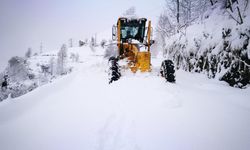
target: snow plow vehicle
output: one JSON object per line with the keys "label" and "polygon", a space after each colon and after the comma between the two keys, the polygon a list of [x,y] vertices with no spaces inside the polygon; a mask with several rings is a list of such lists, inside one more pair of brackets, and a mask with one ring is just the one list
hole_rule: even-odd
{"label": "snow plow vehicle", "polygon": [[[134,73],[138,71],[143,72],[151,72],[151,54],[150,49],[151,45],[155,42],[152,38],[152,32],[151,21],[147,22],[147,18],[130,18],[122,17],[118,19],[117,24],[113,26],[112,31],[112,40],[117,42],[118,55],[115,57],[113,56],[109,58],[109,83],[118,80],[121,76],[120,67],[124,68],[129,69]],[[160,72],[161,76],[165,78],[169,82],[175,82],[175,77],[174,73],[175,73],[173,61],[169,60],[164,60],[161,65]],[[124,60],[127,64],[124,66],[119,66],[119,61]]]}

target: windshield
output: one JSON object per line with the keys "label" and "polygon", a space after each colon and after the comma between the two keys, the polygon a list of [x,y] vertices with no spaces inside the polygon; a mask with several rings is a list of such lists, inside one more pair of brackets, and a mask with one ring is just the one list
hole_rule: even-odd
{"label": "windshield", "polygon": [[139,19],[129,20],[125,18],[122,18],[117,21],[120,21],[120,34],[121,40],[122,42],[126,42],[129,39],[133,39],[137,40],[141,42],[143,42],[145,30],[145,27],[146,19],[140,18],[142,19]]}
{"label": "windshield", "polygon": [[132,39],[137,39],[139,35],[139,27],[132,27],[126,26],[128,27],[122,27],[121,30],[121,34],[123,39],[134,38]]}

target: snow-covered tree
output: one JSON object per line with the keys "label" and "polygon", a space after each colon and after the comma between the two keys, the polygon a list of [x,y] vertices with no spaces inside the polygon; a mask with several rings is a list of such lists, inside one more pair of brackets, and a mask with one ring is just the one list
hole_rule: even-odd
{"label": "snow-covered tree", "polygon": [[209,2],[206,0],[166,0],[166,6],[164,9],[164,11],[166,11],[169,17],[170,22],[171,22],[173,27],[175,27],[176,32],[178,32],[184,28],[184,29],[188,26],[193,22],[199,18],[206,10]]}
{"label": "snow-covered tree", "polygon": [[89,39],[87,38],[85,38],[84,42],[87,44],[89,41]]}
{"label": "snow-covered tree", "polygon": [[80,40],[79,41],[79,47],[81,47],[85,45],[86,43]]}
{"label": "snow-covered tree", "polygon": [[45,77],[46,76],[50,73],[50,66],[48,65],[41,65],[41,70]]}
{"label": "snow-covered tree", "polygon": [[75,62],[79,62],[79,55],[80,54],[76,53],[75,58]]}
{"label": "snow-covered tree", "polygon": [[89,45],[92,52],[95,52],[96,41],[94,37],[91,37],[90,44]]}
{"label": "snow-covered tree", "polygon": [[131,7],[124,12],[123,15],[124,16],[131,16],[132,17],[136,15],[136,8],[133,6]]}
{"label": "snow-covered tree", "polygon": [[165,0],[166,6],[164,8],[163,15],[162,13],[163,17],[167,16],[165,15],[168,14],[168,18],[169,18],[171,23],[173,24],[171,25],[174,25],[176,31],[180,30],[179,29],[180,23],[180,0]]}
{"label": "snow-covered tree", "polygon": [[32,49],[30,48],[29,47],[26,53],[25,52],[25,57],[28,58],[30,58],[32,54]]}
{"label": "snow-covered tree", "polygon": [[7,76],[8,86],[6,87],[8,87],[4,92],[0,94],[0,100],[6,99],[10,93],[12,98],[20,96],[36,88],[37,86],[37,85],[34,79],[35,77],[35,76],[30,70],[27,63],[25,62],[26,60],[25,59],[21,57],[15,56],[16,57],[12,57],[8,62],[9,63],[8,66],[5,71],[5,75]]}
{"label": "snow-covered tree", "polygon": [[71,37],[69,40],[69,47],[73,47],[73,39]]}
{"label": "snow-covered tree", "polygon": [[174,31],[174,27],[171,22],[168,16],[166,11],[162,12],[164,13],[161,13],[158,19],[157,27],[156,28],[156,32],[160,34],[164,37],[168,37],[174,34],[175,33]]}
{"label": "snow-covered tree", "polygon": [[182,23],[184,26],[188,26],[193,22],[199,18],[205,10],[204,11],[207,1],[208,0],[182,0],[180,4],[181,8],[181,19]]}
{"label": "snow-covered tree", "polygon": [[70,56],[70,58],[72,62],[78,62],[79,60],[79,54],[77,53],[71,53]]}
{"label": "snow-covered tree", "polygon": [[103,39],[100,44],[102,48],[104,48],[107,42],[107,40],[105,39]]}
{"label": "snow-covered tree", "polygon": [[75,60],[75,53],[70,53],[70,57],[69,57],[73,63]]}
{"label": "snow-covered tree", "polygon": [[96,41],[94,37],[91,37],[90,46],[95,47],[95,42],[96,44],[95,40]]}
{"label": "snow-covered tree", "polygon": [[245,15],[245,12],[248,6],[249,2],[248,0],[224,0],[224,5],[227,10],[227,11],[230,15],[231,18],[235,20],[238,24],[243,24]]}
{"label": "snow-covered tree", "polygon": [[164,11],[160,16],[158,20],[158,21],[156,29],[156,38],[157,42],[154,44],[157,48],[155,49],[158,49],[163,50],[166,44],[165,38],[169,37],[175,33],[175,28],[170,21],[166,11]]}
{"label": "snow-covered tree", "polygon": [[16,57],[12,57],[8,62],[9,64],[7,68],[7,72],[9,77],[12,83],[13,82],[17,82],[22,81],[28,79],[29,79],[29,72],[25,62],[25,59],[21,57],[15,56]]}
{"label": "snow-covered tree", "polygon": [[66,68],[67,58],[67,48],[65,44],[63,44],[59,52],[58,51],[57,66],[57,74],[61,75],[66,73],[67,72]]}
{"label": "snow-covered tree", "polygon": [[[247,13],[249,10],[247,0],[220,0],[222,1],[214,0],[207,1],[185,0],[180,0],[180,25],[184,25],[184,28],[179,28],[180,32],[166,39],[167,42],[165,48],[164,48],[168,58],[174,60],[176,68],[181,68],[187,71],[194,72],[202,72],[207,74],[208,78],[218,78],[229,83],[229,85],[241,88],[245,87],[248,84],[250,84],[250,58],[248,54],[250,42],[250,36],[249,23],[243,21],[249,19]],[[217,20],[215,19],[220,18],[221,24],[213,24],[213,20]],[[212,32],[211,33],[211,28],[217,30]],[[171,16],[170,20],[174,20]],[[209,24],[209,28],[205,27]]]}
{"label": "snow-covered tree", "polygon": [[49,63],[49,65],[50,71],[49,71],[52,76],[56,74],[56,67],[55,58],[53,57],[51,57]]}

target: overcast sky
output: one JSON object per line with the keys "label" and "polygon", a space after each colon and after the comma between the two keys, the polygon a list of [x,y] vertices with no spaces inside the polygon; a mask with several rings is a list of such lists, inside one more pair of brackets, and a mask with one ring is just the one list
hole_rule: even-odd
{"label": "overcast sky", "polygon": [[31,47],[34,53],[39,51],[40,44],[42,41],[45,50],[47,51],[59,49],[63,43],[68,44],[68,40],[71,38],[76,41],[76,40],[88,38],[94,35],[105,31],[111,32],[112,25],[116,23],[118,17],[122,15],[123,12],[132,6],[136,7],[136,12],[138,16],[148,18],[152,20],[153,24],[155,24],[164,4],[164,0],[1,0],[0,9],[0,72],[7,66],[7,62],[11,56],[24,56],[25,51],[30,47]]}

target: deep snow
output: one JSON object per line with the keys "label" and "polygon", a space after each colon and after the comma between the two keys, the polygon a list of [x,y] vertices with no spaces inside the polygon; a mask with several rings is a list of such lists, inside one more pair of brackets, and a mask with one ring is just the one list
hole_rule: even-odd
{"label": "deep snow", "polygon": [[166,83],[164,79],[158,76],[159,66],[161,61],[153,58],[152,63],[154,67],[153,72],[144,74],[140,73],[134,74],[125,71],[122,78],[112,84],[108,85],[107,66],[107,60],[103,58],[100,48],[94,54],[88,47],[74,48],[70,50],[80,53],[81,61],[71,74],[64,76],[25,95],[18,98],[5,100],[0,103],[0,149],[7,150],[11,150],[15,149],[22,150],[52,150],[62,150],[66,149],[83,150],[165,150],[169,149],[184,150],[219,150],[223,149],[232,150],[248,150],[250,146],[250,88],[244,89],[240,89],[229,87],[226,83],[211,79],[202,74],[190,73],[179,70],[176,74],[176,84]]}

